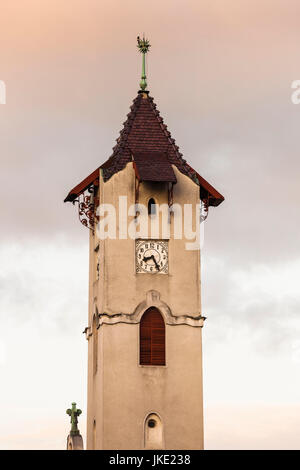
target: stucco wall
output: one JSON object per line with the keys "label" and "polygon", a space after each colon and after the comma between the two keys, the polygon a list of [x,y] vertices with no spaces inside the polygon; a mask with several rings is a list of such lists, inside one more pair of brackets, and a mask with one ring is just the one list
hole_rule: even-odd
{"label": "stucco wall", "polygon": [[98,446],[107,449],[133,449],[144,448],[144,421],[149,413],[154,412],[160,415],[163,425],[165,448],[170,449],[194,449],[201,448],[203,444],[202,431],[203,420],[202,413],[201,328],[195,328],[187,326],[166,326],[166,366],[139,366],[139,325],[119,324],[117,325],[103,325],[101,333],[103,337],[102,348],[102,361],[104,386],[103,393],[104,406],[103,413],[103,434],[99,436]]}
{"label": "stucco wall", "polygon": [[[169,275],[135,274],[135,241],[131,239],[121,240],[112,240],[108,239],[101,241],[99,245],[100,265],[100,280],[97,286],[95,294],[97,295],[99,312],[104,312],[113,314],[120,312],[129,313],[133,311],[140,299],[144,298],[149,289],[159,290],[162,298],[171,304],[172,311],[174,315],[186,314],[197,315],[201,314],[200,291],[200,251],[187,251],[184,246],[189,240],[175,240],[171,237],[169,241]],[[130,162],[124,170],[114,175],[108,182],[100,184],[100,202],[113,204],[117,208],[120,195],[128,195],[128,205],[134,204],[134,187],[135,175]],[[179,203],[183,205],[189,203],[195,206],[199,200],[199,187],[174,167],[178,183],[174,185],[174,203]],[[157,203],[161,204],[169,202],[166,186],[141,183],[139,194],[139,202],[147,205],[149,198],[154,196]],[[173,228],[173,220],[171,216],[171,235]],[[117,221],[119,214],[117,209]]]}
{"label": "stucco wall", "polygon": [[[160,416],[163,424],[164,444],[167,449],[198,449],[203,447],[202,384],[201,327],[186,325],[166,325],[166,366],[139,366],[139,324],[117,323],[112,325],[102,324],[98,330],[98,373],[93,373],[93,337],[89,335],[88,406],[88,431],[87,448],[110,449],[135,449],[144,448],[144,421],[149,413],[154,412]],[[173,222],[171,217],[171,236],[169,242],[169,274],[135,274],[135,241],[131,239],[98,241],[96,235],[90,237],[90,281],[89,324],[91,328],[94,313],[113,315],[122,313],[132,315],[139,304],[144,301],[150,289],[160,293],[161,300],[167,304],[173,316],[188,315],[195,318],[201,316],[200,277],[200,251],[186,251],[185,244],[188,240],[174,240],[172,236]],[[128,195],[128,205],[135,203],[135,175],[131,162],[104,184],[100,177],[100,203],[111,203],[118,209],[119,196]],[[197,205],[199,201],[199,187],[173,166],[177,179],[174,189],[174,203]],[[154,197],[158,204],[168,203],[167,185],[141,183],[139,193],[139,202],[147,205],[149,197]],[[100,259],[100,277],[96,280],[96,266]],[[96,433],[94,427],[94,419],[96,423]]]}

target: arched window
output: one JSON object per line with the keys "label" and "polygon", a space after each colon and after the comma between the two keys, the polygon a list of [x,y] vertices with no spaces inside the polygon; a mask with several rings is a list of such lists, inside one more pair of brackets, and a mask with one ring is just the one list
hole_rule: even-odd
{"label": "arched window", "polygon": [[156,215],[156,207],[155,203],[156,205],[154,198],[150,198],[148,202],[148,215],[154,215],[152,216]]}
{"label": "arched window", "polygon": [[165,325],[164,320],[158,309],[154,307],[150,307],[142,316],[140,324],[140,365],[165,365]]}
{"label": "arched window", "polygon": [[155,413],[150,413],[152,414],[148,415],[145,421],[144,432],[144,445],[146,449],[156,449],[156,450],[164,448],[163,437],[163,427],[162,422],[159,416]]}

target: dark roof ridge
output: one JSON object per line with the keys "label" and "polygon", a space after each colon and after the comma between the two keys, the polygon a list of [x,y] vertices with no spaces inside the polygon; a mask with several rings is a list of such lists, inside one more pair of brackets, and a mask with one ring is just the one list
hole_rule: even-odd
{"label": "dark roof ridge", "polygon": [[[123,125],[124,126],[119,133],[120,134],[118,138],[116,139],[117,143],[113,148],[113,153],[110,158],[114,156],[115,154],[115,149],[126,146],[127,140],[136,115],[138,109],[140,104],[141,99],[141,95],[139,95],[133,100],[133,104],[130,107],[131,111],[127,114],[127,118]],[[123,141],[125,137],[125,142],[121,142]]]}
{"label": "dark roof ridge", "polygon": [[163,131],[165,135],[168,139],[177,157],[181,162],[185,168],[186,169],[186,173],[188,176],[189,169],[187,165],[186,164],[186,160],[182,158],[183,154],[179,151],[179,146],[175,144],[176,140],[175,139],[171,137],[171,133],[168,129],[168,127],[164,122],[163,118],[161,116],[156,104],[153,97],[149,96],[150,105],[154,108],[153,110],[157,117],[159,117],[161,121],[160,124]]}

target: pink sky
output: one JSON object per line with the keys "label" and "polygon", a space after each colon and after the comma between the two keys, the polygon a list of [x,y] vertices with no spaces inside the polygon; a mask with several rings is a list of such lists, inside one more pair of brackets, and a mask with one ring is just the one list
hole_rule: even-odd
{"label": "pink sky", "polygon": [[62,202],[68,191],[110,156],[112,148],[138,89],[141,62],[136,46],[136,36],[145,32],[152,45],[148,63],[148,81],[150,92],[187,161],[225,196],[226,200],[218,209],[212,209],[206,223],[203,256],[203,314],[208,317],[203,331],[204,354],[205,448],[300,448],[296,438],[300,425],[300,334],[298,278],[300,274],[299,233],[299,129],[300,107],[291,103],[291,82],[300,78],[299,48],[300,38],[299,22],[300,6],[299,1],[153,1],[142,7],[139,1],[85,0],[62,1],[2,0],[0,24],[0,79],[6,82],[7,104],[0,106],[1,185],[0,282],[0,357],[2,417],[0,427],[0,448],[64,448],[69,425],[65,410],[74,399],[83,410],[79,425],[84,433],[86,414],[86,343],[82,333],[87,321],[88,232],[78,224],[75,208]]}

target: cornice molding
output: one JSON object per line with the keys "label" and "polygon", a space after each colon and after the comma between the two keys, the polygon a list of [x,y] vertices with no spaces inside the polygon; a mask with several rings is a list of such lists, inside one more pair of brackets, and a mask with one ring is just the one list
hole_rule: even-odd
{"label": "cornice molding", "polygon": [[[104,312],[98,315],[97,328],[101,327],[101,325],[113,325],[121,323],[132,324],[139,324],[142,316],[147,309],[151,307],[155,307],[160,311],[164,318],[166,324],[171,326],[184,325],[202,328],[206,318],[201,315],[173,315],[173,314],[170,308],[165,302],[161,300],[159,291],[154,290],[149,290],[146,295],[146,297],[136,308],[133,313],[122,313],[110,314]],[[85,330],[87,340],[92,334],[92,328],[88,326]]]}

